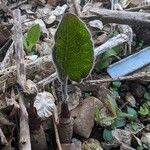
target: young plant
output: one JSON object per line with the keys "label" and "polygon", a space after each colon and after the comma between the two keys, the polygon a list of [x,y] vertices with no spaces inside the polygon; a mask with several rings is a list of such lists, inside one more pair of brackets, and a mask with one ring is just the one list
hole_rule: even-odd
{"label": "young plant", "polygon": [[108,94],[106,99],[105,102],[106,106],[111,114],[110,116],[103,116],[100,111],[98,107],[96,107],[96,121],[98,122],[102,122],[100,121],[104,122],[102,123],[107,122],[105,123],[110,122],[110,124],[109,128],[104,128],[103,135],[103,139],[106,141],[111,141],[113,139],[112,134],[112,129],[123,127],[126,125],[126,118],[130,121],[131,125],[131,127],[135,130],[140,127],[139,126],[136,122],[137,118],[137,112],[131,107],[127,107],[127,112],[122,112],[119,108],[116,99],[120,98],[119,97],[119,95],[118,91],[121,85],[121,82],[117,81],[115,81],[114,83],[113,81],[112,87],[110,89],[110,94]]}
{"label": "young plant", "polygon": [[113,48],[112,48],[104,53],[100,55],[102,56],[99,57],[98,63],[97,61],[95,68],[97,73],[98,72],[99,74],[99,72],[103,72],[111,63],[113,59],[114,58],[118,58],[116,59],[120,58],[117,56],[122,52],[123,48],[123,47],[124,46],[120,45],[118,46],[117,46]]}
{"label": "young plant", "polygon": [[[68,80],[79,82],[84,78],[86,78],[90,72],[93,66],[94,57],[93,44],[90,33],[89,32],[84,23],[76,16],[68,13],[69,14],[65,14],[59,26],[55,35],[55,43],[52,54],[54,63],[56,68],[59,80],[61,84],[62,94],[62,106],[61,110],[59,130],[60,138],[62,143],[70,143],[72,135],[71,130],[71,121],[70,122],[70,126],[68,125],[66,127],[66,123],[65,121],[70,119],[71,120],[70,116],[70,113],[68,107],[68,101],[67,86]],[[68,120],[67,123],[68,124]]]}
{"label": "young plant", "polygon": [[28,54],[34,54],[36,52],[35,47],[36,44],[39,40],[41,32],[41,29],[39,24],[35,24],[31,26],[31,27],[24,36],[24,44],[25,50],[27,53]]}
{"label": "young plant", "polygon": [[146,100],[150,101],[150,92],[145,92],[144,97]]}
{"label": "young plant", "polygon": [[140,110],[138,111],[139,113],[142,117],[149,116],[150,116],[150,106],[146,103],[144,103],[141,107],[140,105]]}

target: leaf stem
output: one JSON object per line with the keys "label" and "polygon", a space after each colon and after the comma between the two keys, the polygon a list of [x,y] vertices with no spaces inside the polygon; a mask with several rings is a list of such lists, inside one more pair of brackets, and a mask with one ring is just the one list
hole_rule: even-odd
{"label": "leaf stem", "polygon": [[68,82],[68,77],[63,81],[61,83],[61,87],[62,97],[62,101],[66,103],[68,98],[67,86]]}

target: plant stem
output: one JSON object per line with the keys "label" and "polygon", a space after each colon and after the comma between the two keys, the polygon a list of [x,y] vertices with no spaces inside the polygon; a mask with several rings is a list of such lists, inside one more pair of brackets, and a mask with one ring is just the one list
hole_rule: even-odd
{"label": "plant stem", "polygon": [[59,129],[58,127],[60,139],[61,143],[71,143],[72,139],[73,131],[73,121],[71,117],[70,112],[68,107],[68,103],[67,98],[68,98],[67,87],[68,78],[66,78],[62,83],[61,81],[62,95],[62,100],[61,111],[59,123]]}
{"label": "plant stem", "polygon": [[62,96],[62,101],[66,103],[68,97],[67,88],[68,78],[65,79],[65,80],[61,82],[61,86]]}

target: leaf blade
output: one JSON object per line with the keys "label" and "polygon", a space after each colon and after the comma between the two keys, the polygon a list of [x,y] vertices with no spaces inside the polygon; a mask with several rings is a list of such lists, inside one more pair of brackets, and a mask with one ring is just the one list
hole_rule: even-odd
{"label": "leaf blade", "polygon": [[36,44],[39,40],[41,31],[40,25],[38,24],[34,24],[34,26],[33,24],[27,33],[26,40],[26,41],[29,47],[32,48],[32,46]]}
{"label": "leaf blade", "polygon": [[93,43],[91,39],[91,36],[84,23],[78,19],[75,15],[71,14],[66,14],[62,20],[59,26],[55,35],[55,43],[52,55],[53,55],[53,60],[55,64],[58,74],[59,77],[61,81],[65,80],[66,77],[68,77],[72,80],[76,81],[80,81],[82,79],[80,78],[85,78],[89,73],[91,69],[93,66],[94,55],[93,48]]}

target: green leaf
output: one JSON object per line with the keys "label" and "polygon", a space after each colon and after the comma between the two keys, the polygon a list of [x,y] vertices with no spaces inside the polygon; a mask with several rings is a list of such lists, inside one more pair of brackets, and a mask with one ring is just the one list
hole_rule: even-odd
{"label": "green leaf", "polygon": [[112,97],[114,97],[116,99],[120,97],[119,92],[118,94],[118,89],[114,88],[110,88],[110,90]]}
{"label": "green leaf", "polygon": [[28,31],[26,37],[26,39],[25,39],[28,46],[28,49],[32,49],[32,48],[39,40],[41,32],[41,29],[39,24],[35,24],[32,26],[31,27]]}
{"label": "green leaf", "polygon": [[124,118],[116,118],[113,123],[112,126],[113,127],[119,128],[125,126],[126,122]]}
{"label": "green leaf", "polygon": [[121,82],[119,81],[115,81],[111,84],[113,84],[113,88],[118,88],[116,89],[120,88],[121,84]]}
{"label": "green leaf", "polygon": [[108,58],[113,56],[117,56],[117,54],[113,48],[107,51],[103,54],[103,59],[108,59]]}
{"label": "green leaf", "polygon": [[60,81],[64,81],[67,77],[72,80],[75,81],[79,82],[83,78],[87,77],[93,66],[94,57],[93,44],[90,33],[89,32],[84,23],[76,16],[68,13],[69,14],[65,14],[59,26],[55,35],[55,44],[54,46],[52,56],[53,54],[53,60],[55,64]]}
{"label": "green leaf", "polygon": [[123,113],[125,112],[119,111],[117,113],[118,118],[119,117],[124,118],[128,117],[126,118],[132,118],[133,116],[133,114]]}
{"label": "green leaf", "polygon": [[108,122],[109,121],[113,122],[115,118],[116,117],[105,116],[101,116],[99,121]]}
{"label": "green leaf", "polygon": [[102,54],[101,55],[99,58],[98,62],[96,63],[95,68],[98,73],[103,71],[103,70],[107,68],[112,61],[112,57],[117,57],[117,54],[118,56],[123,49],[123,45],[118,45],[120,46],[117,46],[113,48],[109,49],[109,50]]}
{"label": "green leaf", "polygon": [[113,140],[112,131],[113,130],[104,129],[103,134],[103,138],[104,140],[109,142]]}
{"label": "green leaf", "polygon": [[149,114],[150,110],[150,106],[149,108],[148,104],[145,103],[140,107],[140,111],[138,111],[141,116],[145,116]]}
{"label": "green leaf", "polygon": [[101,117],[100,111],[98,106],[96,104],[95,117],[96,121],[99,121]]}
{"label": "green leaf", "polygon": [[107,95],[107,99],[106,103],[110,110],[111,110],[112,114],[114,117],[117,116],[118,106],[114,97],[109,95]]}
{"label": "green leaf", "polygon": [[136,131],[140,126],[135,122],[131,122],[131,125],[132,129]]}
{"label": "green leaf", "polygon": [[133,116],[129,118],[133,121],[135,121],[137,118],[137,113],[133,108],[129,107],[127,107],[127,110],[128,114],[132,115]]}
{"label": "green leaf", "polygon": [[100,59],[100,61],[96,64],[95,68],[98,73],[102,71],[104,69],[108,67],[110,63],[108,59]]}
{"label": "green leaf", "polygon": [[144,98],[149,101],[150,101],[150,93],[148,92],[147,91],[144,95]]}
{"label": "green leaf", "polygon": [[100,111],[97,105],[96,107],[95,114],[95,118],[97,122],[104,121],[109,122],[107,121],[112,121],[116,118],[107,116],[102,116]]}

